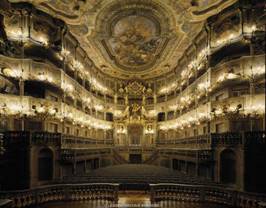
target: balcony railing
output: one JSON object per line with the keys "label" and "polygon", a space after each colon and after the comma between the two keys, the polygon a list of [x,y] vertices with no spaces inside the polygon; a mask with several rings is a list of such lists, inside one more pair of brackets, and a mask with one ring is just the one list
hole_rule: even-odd
{"label": "balcony railing", "polygon": [[245,146],[251,144],[266,144],[266,139],[265,132],[263,131],[259,131],[254,132],[250,132],[236,133],[232,132],[220,133],[214,133],[192,137],[180,139],[166,140],[157,140],[157,146],[160,147],[169,147],[177,149],[211,149],[218,146],[232,146],[243,145]]}
{"label": "balcony railing", "polygon": [[223,204],[232,207],[245,207],[254,208],[263,207],[266,202],[266,195],[264,194],[251,193],[243,192],[227,189],[223,187],[207,185],[197,185],[175,184],[163,183],[161,184],[155,184],[151,185],[151,199],[152,203],[159,203],[165,201],[176,201],[199,202],[214,203]]}
{"label": "balcony railing", "polygon": [[211,144],[211,134],[207,134],[209,135],[204,135],[192,137],[180,139],[166,140],[157,140],[157,146],[169,147],[180,148],[200,149],[209,149]]}
{"label": "balcony railing", "polygon": [[61,160],[67,162],[72,162],[84,160],[94,157],[97,155],[101,154],[102,155],[106,155],[110,156],[111,154],[111,148],[107,147],[93,147],[95,148],[87,149],[65,149],[61,150]]}
{"label": "balcony railing", "polygon": [[12,199],[12,207],[22,207],[37,206],[37,205],[49,202],[64,201],[90,200],[98,200],[105,201],[109,203],[116,203],[118,199],[118,185],[109,183],[102,184],[98,183],[88,183],[84,184],[63,184],[51,185],[38,188],[34,189],[17,191],[0,191],[0,199]]}
{"label": "balcony railing", "polygon": [[86,138],[75,136],[66,135],[61,133],[40,132],[18,131],[6,131],[8,132],[4,132],[4,146],[7,146],[15,144],[26,145],[45,145],[60,146],[62,150],[63,149],[82,149],[100,147],[108,146],[112,146],[113,144],[113,140],[109,139],[105,140],[101,140],[89,138]]}
{"label": "balcony railing", "polygon": [[68,135],[62,135],[62,142],[63,140],[62,147],[64,149],[74,148],[77,149],[83,149],[95,147],[95,145],[98,146],[102,146],[109,145],[109,146],[113,145],[113,140],[111,139],[103,140],[87,138],[80,137]]}

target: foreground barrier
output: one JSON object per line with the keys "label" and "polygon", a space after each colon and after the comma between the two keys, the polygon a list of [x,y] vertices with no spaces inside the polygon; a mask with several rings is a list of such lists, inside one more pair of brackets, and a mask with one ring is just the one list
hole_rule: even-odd
{"label": "foreground barrier", "polygon": [[262,194],[241,192],[222,187],[214,186],[197,185],[175,184],[170,184],[164,183],[166,184],[151,184],[151,199],[152,203],[156,203],[166,201],[176,201],[193,202],[197,202],[214,203],[226,205],[230,207],[251,208],[259,208],[266,207],[266,195]]}
{"label": "foreground barrier", "polygon": [[67,201],[90,200],[96,200],[101,201],[107,203],[116,203],[118,199],[118,184],[105,184],[92,183],[88,184],[60,184],[56,185],[44,186],[39,188],[27,190],[14,191],[10,191],[0,192],[0,199],[7,199],[12,200],[11,207],[24,207],[36,205],[48,202],[63,201]]}

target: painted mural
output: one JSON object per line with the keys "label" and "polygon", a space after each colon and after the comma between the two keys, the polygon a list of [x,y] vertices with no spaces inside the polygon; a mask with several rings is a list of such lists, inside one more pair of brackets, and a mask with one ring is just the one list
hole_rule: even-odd
{"label": "painted mural", "polygon": [[146,17],[142,16],[131,15],[123,18],[118,21],[113,28],[113,32],[112,37],[109,42],[112,49],[116,57],[120,64],[127,66],[139,66],[144,65],[148,63],[153,60],[157,49],[161,41],[160,37],[156,35],[156,26],[154,22]]}

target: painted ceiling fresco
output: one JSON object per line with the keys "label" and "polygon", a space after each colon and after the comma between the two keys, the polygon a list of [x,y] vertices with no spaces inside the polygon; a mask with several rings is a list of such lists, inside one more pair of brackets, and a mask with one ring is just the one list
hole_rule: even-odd
{"label": "painted ceiling fresco", "polygon": [[128,68],[132,68],[144,65],[155,60],[154,59],[158,48],[163,39],[158,36],[158,32],[156,30],[156,26],[154,22],[147,18],[142,16],[133,15],[131,16],[125,17],[119,20],[115,25],[112,32],[112,36],[109,41],[108,41],[115,56],[117,61],[122,65]]}

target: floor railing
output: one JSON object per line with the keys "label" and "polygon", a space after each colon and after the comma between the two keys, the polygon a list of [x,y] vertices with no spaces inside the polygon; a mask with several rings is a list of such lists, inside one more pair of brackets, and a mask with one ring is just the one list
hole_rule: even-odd
{"label": "floor railing", "polygon": [[198,185],[176,184],[168,184],[154,184],[150,185],[151,187],[151,199],[152,203],[158,203],[164,201],[178,201],[197,202],[214,203],[226,205],[231,207],[250,208],[260,208],[265,207],[266,203],[266,195],[264,194],[250,193],[232,190],[224,187],[203,185]]}
{"label": "floor railing", "polygon": [[107,201],[110,203],[116,203],[118,199],[118,184],[112,184],[104,183],[106,184],[92,183],[88,184],[61,184],[46,186],[34,189],[27,190],[13,191],[0,191],[0,199],[8,199],[13,201],[11,207],[24,207],[33,206],[44,203],[48,202],[63,201],[91,200],[98,200]]}

